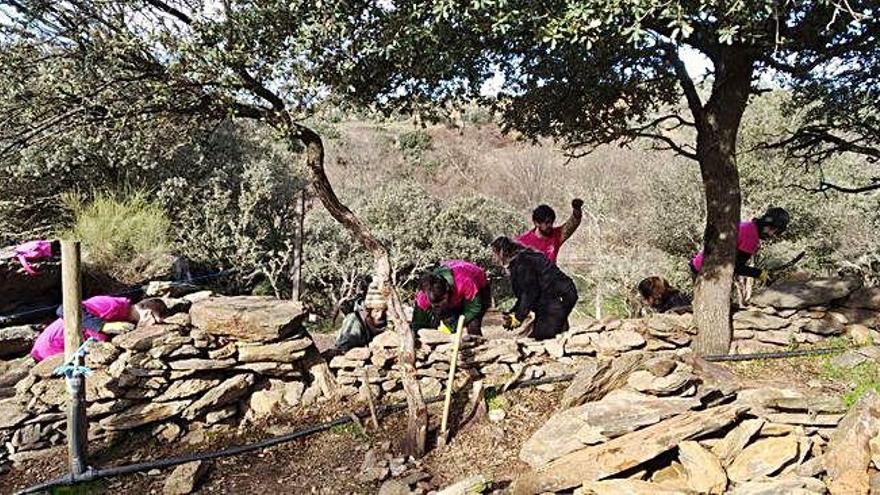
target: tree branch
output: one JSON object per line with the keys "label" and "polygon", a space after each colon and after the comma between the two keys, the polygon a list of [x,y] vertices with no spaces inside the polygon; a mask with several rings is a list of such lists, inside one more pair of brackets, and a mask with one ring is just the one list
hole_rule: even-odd
{"label": "tree branch", "polygon": [[684,64],[678,55],[677,47],[670,43],[666,43],[665,46],[667,53],[686,98],[689,107],[694,118],[694,123],[696,127],[702,127],[704,124],[704,107],[693,81],[688,73]]}
{"label": "tree branch", "polygon": [[853,187],[841,186],[824,181],[820,181],[819,186],[814,188],[809,188],[802,186],[794,186],[807,191],[815,193],[824,193],[828,191],[835,191],[847,194],[858,194],[876,190],[880,190],[880,177],[871,178],[871,184],[858,187]]}
{"label": "tree branch", "polygon": [[689,159],[698,160],[698,156],[693,148],[687,145],[681,145],[677,143],[670,137],[659,134],[644,132],[636,132],[632,134],[635,137],[646,138],[666,143],[667,147],[661,147],[656,149],[661,150],[671,150]]}
{"label": "tree branch", "polygon": [[181,11],[169,5],[163,1],[159,0],[145,0],[147,4],[151,5],[173,17],[177,18],[177,19],[185,24],[190,25],[192,24],[192,19],[187,15]]}

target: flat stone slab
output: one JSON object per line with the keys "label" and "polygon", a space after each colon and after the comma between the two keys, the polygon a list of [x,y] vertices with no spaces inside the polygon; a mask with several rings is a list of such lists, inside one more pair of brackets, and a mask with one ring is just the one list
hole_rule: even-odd
{"label": "flat stone slab", "polygon": [[568,454],[540,468],[523,474],[515,481],[512,491],[513,495],[522,495],[565,490],[608,477],[634,467],[676,447],[682,441],[696,438],[722,429],[735,422],[749,408],[736,405],[727,405],[696,412],[690,411],[645,428],[592,447],[588,447]]}
{"label": "flat stone slab", "polygon": [[268,297],[248,296],[213,298],[195,302],[190,310],[192,325],[209,334],[233,337],[245,341],[268,342],[282,339],[300,330],[307,313],[302,304],[288,300],[279,300]]}
{"label": "flat stone slab", "polygon": [[0,359],[8,359],[6,358],[21,356],[29,352],[38,334],[37,326],[33,325],[23,325],[11,327],[0,328]]}
{"label": "flat stone slab", "polygon": [[308,338],[302,338],[262,345],[244,345],[240,344],[238,347],[238,361],[246,363],[271,361],[285,363],[290,363],[295,362],[301,359],[305,356],[305,350],[312,345],[312,341]]}
{"label": "flat stone slab", "polygon": [[880,311],[880,287],[864,287],[854,292],[848,297],[844,303],[844,306],[851,308],[865,309],[875,311]]}
{"label": "flat stone slab", "polygon": [[105,418],[99,422],[100,426],[107,430],[125,430],[174,417],[184,410],[191,402],[186,400],[184,401],[162,403],[146,403],[135,406],[125,412]]}
{"label": "flat stone slab", "polygon": [[520,459],[535,467],[539,467],[576,450],[620,436],[645,426],[655,424],[667,418],[700,406],[700,400],[678,398],[660,399],[645,395],[631,392],[615,391],[601,400],[570,408],[555,414],[524,443],[519,455]]}
{"label": "flat stone slab", "polygon": [[749,304],[760,307],[771,307],[779,309],[797,309],[815,306],[824,306],[835,300],[844,298],[859,288],[861,283],[856,279],[822,278],[805,281],[787,281],[778,283],[758,291],[751,298]]}

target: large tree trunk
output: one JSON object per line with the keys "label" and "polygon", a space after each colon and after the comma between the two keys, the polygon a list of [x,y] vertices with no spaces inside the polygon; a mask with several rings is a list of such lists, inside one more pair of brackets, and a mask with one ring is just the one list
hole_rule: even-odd
{"label": "large tree trunk", "polygon": [[324,148],[320,136],[308,128],[299,127],[292,138],[302,141],[306,145],[307,163],[312,175],[312,184],[323,205],[336,220],[349,230],[364,244],[374,257],[374,282],[377,283],[389,306],[389,316],[400,338],[398,362],[409,410],[407,437],[403,444],[403,449],[407,454],[420,457],[425,453],[428,421],[427,410],[416,376],[415,349],[415,340],[398,293],[394,287],[389,253],[386,249],[351,210],[341,203],[334,191],[324,170]]}
{"label": "large tree trunk", "polygon": [[732,334],[730,303],[741,201],[740,187],[736,159],[736,143],[739,126],[748,101],[753,70],[753,60],[744,47],[726,47],[719,47],[712,58],[716,71],[711,96],[703,109],[703,117],[697,126],[697,152],[706,197],[707,217],[704,238],[705,255],[700,275],[696,283],[694,303],[694,319],[699,332],[694,342],[694,349],[699,355],[729,353]]}

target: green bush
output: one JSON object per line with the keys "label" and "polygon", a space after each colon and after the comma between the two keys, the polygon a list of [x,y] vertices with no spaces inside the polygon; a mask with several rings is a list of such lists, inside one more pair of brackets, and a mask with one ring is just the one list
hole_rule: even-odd
{"label": "green bush", "polygon": [[196,182],[179,184],[169,183],[159,194],[174,213],[178,230],[178,245],[196,264],[213,270],[233,268],[237,270],[234,276],[224,278],[219,289],[234,293],[254,291],[279,297],[290,297],[294,273],[297,209],[305,183],[303,171],[291,165],[301,162],[295,151],[276,143],[264,129],[253,126],[230,126],[218,131],[208,145],[205,161],[213,165],[211,174]]}
{"label": "green bush", "polygon": [[398,136],[398,149],[412,162],[419,162],[424,154],[432,149],[432,136],[422,129],[408,131],[403,133]]}
{"label": "green bush", "polygon": [[[487,246],[496,235],[520,233],[525,227],[524,218],[497,200],[485,198],[459,198],[444,202],[432,197],[416,183],[408,181],[398,181],[358,195],[350,206],[369,227],[375,236],[389,249],[397,283],[405,288],[407,298],[414,283],[423,271],[443,260],[451,258],[468,259],[488,269],[493,267],[490,251]],[[315,209],[307,217],[303,276],[310,301],[317,306],[327,307],[349,294],[359,277],[372,273],[372,257],[352,235],[338,224],[322,209]]]}
{"label": "green bush", "polygon": [[151,200],[145,191],[135,191],[127,194],[108,192],[96,193],[89,202],[73,194],[64,195],[63,203],[72,213],[74,222],[70,229],[62,232],[60,237],[78,239],[83,243],[84,261],[96,269],[125,282],[135,282],[143,277],[143,269],[153,261],[167,256],[173,251],[169,235],[171,223],[160,204]]}

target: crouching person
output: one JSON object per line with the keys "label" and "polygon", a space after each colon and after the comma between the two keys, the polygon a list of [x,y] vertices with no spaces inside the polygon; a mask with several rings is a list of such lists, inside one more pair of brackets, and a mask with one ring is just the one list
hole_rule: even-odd
{"label": "crouching person", "polygon": [[464,316],[464,325],[469,335],[482,335],[482,321],[491,304],[491,288],[485,270],[474,264],[463,260],[450,260],[442,263],[440,267],[423,276],[420,280],[413,313],[412,328],[415,332],[422,328],[437,328],[448,333],[455,332],[459,316]]}
{"label": "crouching person", "polygon": [[668,312],[679,313],[691,311],[691,299],[686,295],[671,285],[668,281],[661,277],[655,276],[651,276],[641,281],[638,286],[638,290],[646,306],[659,313]]}
{"label": "crouching person", "polygon": [[[161,299],[156,298],[146,299],[134,305],[130,300],[124,297],[104,296],[96,296],[82,301],[83,311],[82,327],[86,338],[93,338],[100,341],[106,341],[108,337],[103,331],[141,322],[149,322],[162,323],[169,312],[167,307]],[[56,312],[58,318],[44,329],[37,338],[30,354],[35,360],[39,361],[64,352],[64,333],[63,306],[59,306]]]}
{"label": "crouching person", "polygon": [[353,348],[366,346],[377,335],[387,328],[387,303],[376,285],[371,284],[368,288],[365,297],[354,302],[353,311],[346,316],[338,333],[335,346],[339,351],[346,352]]}
{"label": "crouching person", "polygon": [[511,311],[505,315],[505,328],[512,329],[518,328],[531,312],[535,313],[534,318],[527,335],[536,339],[548,339],[568,329],[568,318],[578,299],[577,291],[574,282],[543,254],[524,247],[508,238],[502,236],[492,242],[491,247],[496,260],[510,275],[513,293],[517,300]]}

